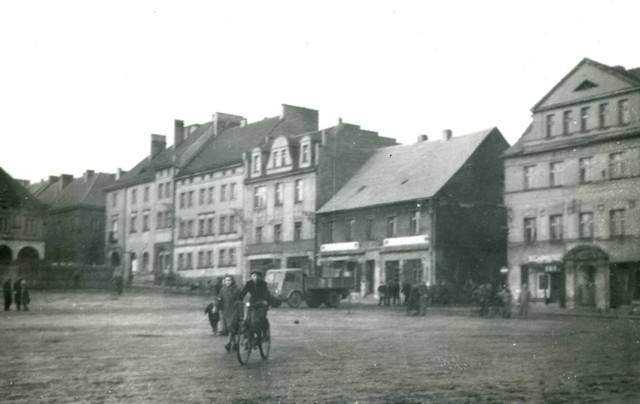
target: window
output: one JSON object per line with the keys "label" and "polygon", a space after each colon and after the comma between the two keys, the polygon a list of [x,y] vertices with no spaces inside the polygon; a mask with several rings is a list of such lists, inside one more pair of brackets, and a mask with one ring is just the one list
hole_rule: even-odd
{"label": "window", "polygon": [[162,199],[164,195],[163,189],[163,185],[165,184],[158,184],[157,190],[158,192],[158,199]]}
{"label": "window", "polygon": [[24,221],[25,223],[25,227],[24,234],[27,235],[36,235],[36,221],[34,218],[30,217],[25,217]]}
{"label": "window", "polygon": [[294,223],[294,241],[300,241],[302,238],[302,222],[298,221]]}
{"label": "window", "polygon": [[283,184],[281,183],[276,183],[275,186],[275,205],[279,206],[283,204]]}
{"label": "window", "polygon": [[219,266],[225,266],[226,264],[226,251],[225,249],[221,249],[219,252],[218,259],[219,257]]}
{"label": "window", "polygon": [[207,203],[209,204],[213,204],[214,200],[214,187],[209,187],[207,191]]}
{"label": "window", "polygon": [[563,162],[550,162],[549,183],[550,187],[557,187],[563,185],[563,180],[562,176],[563,172]]}
{"label": "window", "polygon": [[374,218],[370,217],[366,219],[366,232],[365,230],[367,240],[373,240],[374,236],[374,225],[375,221]]}
{"label": "window", "polygon": [[299,179],[295,181],[295,202],[298,203],[303,201],[303,179]]}
{"label": "window", "polygon": [[171,196],[171,183],[169,182],[168,181],[165,185],[165,196],[166,198],[170,198]]}
{"label": "window", "polygon": [[137,191],[136,189],[132,189],[131,192],[131,202],[132,204],[136,204],[137,202]]}
{"label": "window", "polygon": [[220,188],[220,201],[225,201],[226,199],[227,186],[226,184],[222,184]]}
{"label": "window", "polygon": [[235,248],[230,248],[229,251],[229,257],[228,264],[231,266],[235,266],[236,264],[236,252]]}
{"label": "window", "polygon": [[254,209],[260,209],[265,207],[265,187],[263,186],[259,186],[254,188]]}
{"label": "window", "polygon": [[563,236],[563,232],[562,215],[549,215],[550,233],[550,239],[555,241],[562,240]]}
{"label": "window", "polygon": [[527,166],[525,167],[524,168],[524,190],[531,189],[534,187],[535,176],[536,172],[536,166]]}
{"label": "window", "polygon": [[188,220],[187,223],[187,237],[193,237],[194,235],[194,220]]}
{"label": "window", "polygon": [[230,200],[236,200],[237,196],[236,183],[231,183],[230,186]]}
{"label": "window", "polygon": [[308,144],[304,144],[303,146],[302,144],[302,163],[308,163],[309,161],[309,146]]}
{"label": "window", "polygon": [[117,205],[117,201],[118,193],[116,192],[114,192],[113,195],[112,203],[112,207],[116,207]]}
{"label": "window", "polygon": [[280,243],[282,240],[282,224],[275,224],[274,227],[274,242],[276,243]]}
{"label": "window", "polygon": [[111,235],[112,241],[117,241],[118,239],[118,219],[117,215],[116,215],[112,217],[111,226]]}
{"label": "window", "polygon": [[563,135],[569,135],[570,133],[571,124],[572,118],[572,112],[573,111],[569,110],[563,112]]}
{"label": "window", "polygon": [[617,237],[624,236],[625,232],[625,213],[626,213],[624,209],[617,210],[610,210],[610,237]]}
{"label": "window", "polygon": [[202,206],[205,204],[205,196],[206,190],[203,188],[199,190],[199,205]]}
{"label": "window", "polygon": [[259,173],[260,171],[260,156],[258,155],[254,155],[253,158],[252,164],[254,173]]}
{"label": "window", "polygon": [[618,115],[619,125],[626,125],[630,123],[630,116],[629,105],[628,99],[623,99],[618,102]]}
{"label": "window", "polygon": [[354,233],[355,219],[347,219],[345,223],[345,241],[353,241]]}
{"label": "window", "polygon": [[593,212],[585,212],[579,214],[579,237],[582,239],[588,239],[593,238],[594,233],[593,222]]}
{"label": "window", "polygon": [[145,186],[143,192],[143,202],[148,202],[149,200],[149,194],[150,188],[149,186]]}
{"label": "window", "polygon": [[419,211],[411,211],[410,214],[410,225],[409,227],[410,235],[417,235],[419,232],[419,221],[420,215]]}
{"label": "window", "polygon": [[608,113],[608,103],[603,103],[599,105],[598,116],[599,128],[602,129],[606,128],[607,120],[606,118]]}
{"label": "window", "polygon": [[173,222],[172,211],[166,211],[165,214],[165,218],[164,227],[165,227],[169,228],[173,226]]}
{"label": "window", "polygon": [[550,114],[546,116],[546,137],[548,137],[549,138],[553,136],[554,116],[554,114]]}
{"label": "window", "polygon": [[228,223],[229,233],[235,233],[236,231],[236,219],[234,215],[230,215],[228,219]]}
{"label": "window", "polygon": [[261,226],[257,226],[255,229],[255,243],[257,244],[261,244],[263,240],[263,227]]}
{"label": "window", "polygon": [[137,213],[133,212],[135,213],[131,213],[130,218],[130,233],[133,233],[137,231]]}
{"label": "window", "polygon": [[609,156],[609,178],[621,178],[624,174],[624,155],[621,151],[616,153],[611,153]]}
{"label": "window", "polygon": [[206,254],[206,266],[210,268],[213,267],[213,251],[209,250]]}
{"label": "window", "polygon": [[179,207],[182,209],[183,208],[186,206],[186,195],[183,191],[182,193],[180,193],[179,203]]}
{"label": "window", "polygon": [[184,268],[184,255],[183,253],[179,253],[178,256],[178,262],[177,267],[178,265],[178,270],[183,270]]}
{"label": "window", "polygon": [[219,221],[219,233],[222,234],[226,233],[226,216],[220,216]]}
{"label": "window", "polygon": [[396,216],[389,216],[387,219],[387,237],[395,237],[396,233]]}
{"label": "window", "polygon": [[145,231],[145,232],[150,230],[149,225],[149,218],[150,212],[147,210],[143,212],[143,229],[141,230]]}
{"label": "window", "polygon": [[273,156],[273,161],[272,163],[273,167],[278,167],[280,161],[279,160],[279,153],[276,149],[276,151],[273,151],[272,158]]}
{"label": "window", "polygon": [[592,179],[592,157],[579,158],[579,182],[582,184],[590,182]]}
{"label": "window", "polygon": [[157,218],[156,229],[160,229],[163,228],[164,224],[164,212],[160,211],[161,212],[157,212]]}
{"label": "window", "polygon": [[188,207],[192,207],[193,206],[194,192],[195,191],[189,191],[188,194],[187,201],[187,205]]}
{"label": "window", "polygon": [[205,263],[205,255],[204,251],[199,251],[198,254],[198,263],[197,261],[198,268],[203,268]]}
{"label": "window", "polygon": [[588,127],[590,112],[590,107],[586,106],[588,107],[582,107],[580,111],[581,111],[580,120],[580,128],[581,132],[587,132],[589,129],[589,125]]}
{"label": "window", "polygon": [[525,242],[532,242],[536,241],[537,237],[537,235],[536,218],[525,218],[524,221],[524,238]]}
{"label": "window", "polygon": [[192,253],[186,253],[186,268],[188,269],[192,269],[193,267]]}
{"label": "window", "polygon": [[209,217],[208,219],[207,217],[207,234],[209,235],[213,235],[214,233],[214,219],[213,217]]}
{"label": "window", "polygon": [[287,165],[287,150],[285,149],[284,148],[281,152],[281,165],[283,166]]}
{"label": "window", "polygon": [[204,218],[200,218],[198,222],[198,236],[204,236],[206,233],[206,221]]}

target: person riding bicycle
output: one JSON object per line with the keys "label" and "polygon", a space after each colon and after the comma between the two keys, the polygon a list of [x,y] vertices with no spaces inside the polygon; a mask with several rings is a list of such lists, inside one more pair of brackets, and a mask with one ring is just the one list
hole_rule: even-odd
{"label": "person riding bicycle", "polygon": [[251,278],[245,285],[240,294],[240,299],[242,299],[248,294],[250,294],[249,304],[254,308],[253,312],[261,324],[261,328],[267,336],[266,331],[269,330],[270,326],[267,316],[268,307],[273,298],[268,289],[266,283],[263,279],[263,275],[261,271],[255,270],[251,272]]}

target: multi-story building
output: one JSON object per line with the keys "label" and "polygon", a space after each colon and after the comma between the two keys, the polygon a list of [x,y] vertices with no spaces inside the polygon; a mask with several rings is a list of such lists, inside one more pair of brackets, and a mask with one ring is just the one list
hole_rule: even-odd
{"label": "multi-story building", "polygon": [[326,277],[347,274],[356,277],[356,290],[363,295],[374,293],[377,285],[391,281],[402,283],[429,282],[433,284],[447,283],[454,290],[461,290],[468,278],[476,282],[497,281],[500,269],[506,262],[506,219],[502,196],[503,168],[500,156],[509,147],[497,127],[466,136],[452,137],[451,131],[445,130],[441,139],[432,141],[422,134],[416,144],[386,147],[377,150],[317,213],[319,262]]}
{"label": "multi-story building", "polygon": [[640,69],[626,70],[620,66],[610,67],[585,58],[533,107],[531,124],[516,144],[505,153],[505,201],[509,214],[508,262],[510,287],[518,290],[526,282],[534,298],[570,308],[585,305],[606,309],[640,299],[640,218],[638,214],[640,193]]}
{"label": "multi-story building", "polygon": [[341,122],[336,126],[321,131],[317,130],[317,111],[308,111],[308,116],[316,121],[316,127],[297,131],[287,131],[269,136],[252,150],[246,153],[245,162],[247,196],[244,205],[246,256],[247,269],[267,270],[274,268],[292,267],[305,269],[308,273],[312,273],[315,265],[315,211],[332,197],[370,155],[378,148],[396,144],[394,139],[381,137],[375,132],[363,130],[358,126]]}
{"label": "multi-story building", "polygon": [[0,263],[7,264],[17,259],[43,259],[45,252],[44,221],[44,206],[18,181],[14,179],[0,167]]}
{"label": "multi-story building", "polygon": [[229,129],[210,139],[198,153],[176,176],[175,232],[174,237],[174,267],[180,275],[187,277],[202,277],[215,278],[229,274],[240,280],[247,274],[242,273],[244,252],[243,238],[251,220],[243,209],[245,201],[252,200],[245,195],[244,179],[248,172],[243,160],[244,153],[255,148],[267,139],[277,139],[291,135],[318,130],[318,111],[283,104],[282,115],[247,124],[244,120],[240,126]]}
{"label": "multi-story building", "polygon": [[88,170],[79,178],[75,178],[71,175],[50,176],[47,180],[29,185],[29,189],[34,196],[46,206],[45,229],[46,240],[45,258],[51,262],[62,263],[104,264],[105,204],[105,198],[104,189],[115,182],[115,175],[106,173],[96,173],[92,170]]}
{"label": "multi-story building", "polygon": [[113,186],[106,188],[106,217],[107,223],[106,252],[110,265],[122,269],[129,279],[134,275],[157,275],[169,272],[172,267],[175,205],[174,178],[176,174],[209,140],[228,128],[240,125],[244,118],[234,115],[215,113],[211,122],[190,125],[185,127],[183,121],[176,119],[174,127],[174,144],[167,149],[165,136],[151,135],[150,154],[127,173],[118,173],[118,179]]}

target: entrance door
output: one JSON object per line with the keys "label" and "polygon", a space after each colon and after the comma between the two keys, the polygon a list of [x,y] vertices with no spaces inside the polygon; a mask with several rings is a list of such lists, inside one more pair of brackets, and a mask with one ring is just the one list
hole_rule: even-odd
{"label": "entrance door", "polygon": [[374,293],[374,289],[375,267],[375,261],[371,260],[365,261],[365,274],[366,288],[365,293],[366,295]]}
{"label": "entrance door", "polygon": [[386,261],[385,264],[385,281],[387,284],[392,281],[398,280],[399,278],[400,272],[400,268],[399,261]]}
{"label": "entrance door", "polygon": [[549,302],[560,302],[560,307],[564,307],[565,283],[564,274],[560,272],[554,272],[550,274],[550,291]]}
{"label": "entrance door", "polygon": [[583,305],[595,305],[595,280],[596,268],[591,265],[584,265],[580,267],[579,291],[578,291],[580,296],[579,302]]}

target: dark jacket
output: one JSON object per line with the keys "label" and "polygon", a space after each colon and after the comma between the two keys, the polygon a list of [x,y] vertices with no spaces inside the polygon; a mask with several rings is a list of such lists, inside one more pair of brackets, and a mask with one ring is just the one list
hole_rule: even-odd
{"label": "dark jacket", "polygon": [[243,299],[247,294],[251,294],[250,300],[251,305],[260,301],[265,301],[271,305],[272,297],[264,280],[259,280],[255,282],[253,280],[249,280],[245,285],[240,294],[240,299]]}

